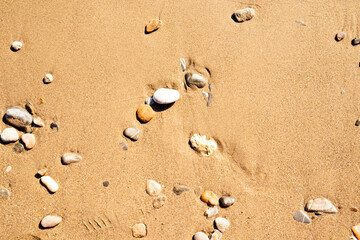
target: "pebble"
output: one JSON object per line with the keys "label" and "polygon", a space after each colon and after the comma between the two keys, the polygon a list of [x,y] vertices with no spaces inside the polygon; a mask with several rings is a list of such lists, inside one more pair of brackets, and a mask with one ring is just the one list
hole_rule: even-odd
{"label": "pebble", "polygon": [[19,153],[23,152],[24,148],[24,146],[19,142],[15,144],[14,147],[14,152]]}
{"label": "pebble", "polygon": [[196,86],[198,88],[202,88],[206,86],[207,82],[206,78],[200,74],[196,73],[186,73],[185,76],[186,83],[188,87]]}
{"label": "pebble", "polygon": [[310,200],[308,201],[305,207],[305,210],[309,212],[316,212],[333,213],[337,213],[338,211],[336,208],[328,199],[324,198],[316,198],[318,199]]}
{"label": "pebble", "polygon": [[48,84],[52,82],[53,81],[53,77],[52,74],[48,73],[48,75],[47,73],[43,79],[43,83]]}
{"label": "pebble", "polygon": [[202,94],[202,95],[206,100],[209,96],[209,94],[207,92],[203,91]]}
{"label": "pebble", "polygon": [[5,119],[11,124],[16,127],[23,127],[31,125],[32,121],[32,117],[25,109],[18,107],[15,107],[8,109],[5,114]]}
{"label": "pebble", "polygon": [[356,120],[355,125],[356,126],[360,126],[360,120]]}
{"label": "pebble", "polygon": [[59,188],[57,183],[49,176],[42,176],[41,179],[41,181],[47,188],[51,193],[55,193]]}
{"label": "pebble", "polygon": [[44,176],[46,174],[47,170],[46,168],[45,169],[41,169],[36,173],[40,176]]}
{"label": "pebble", "polygon": [[82,160],[82,158],[79,154],[75,153],[64,153],[61,158],[62,163],[65,165],[71,164],[72,163],[76,163]]}
{"label": "pebble", "polygon": [[354,45],[356,45],[360,44],[360,37],[356,37],[352,40],[352,44]]}
{"label": "pebble", "polygon": [[120,148],[121,146],[123,150],[126,151],[128,150],[128,144],[127,146],[126,142],[121,142],[120,144],[119,142]]}
{"label": "pebble", "polygon": [[160,88],[154,93],[153,98],[154,101],[159,104],[169,104],[173,103],[179,99],[180,98],[180,94],[177,90],[173,89],[164,88]]}
{"label": "pebble", "polygon": [[218,213],[218,207],[216,206],[214,206],[209,208],[205,211],[204,215],[208,218],[210,218],[216,216]]}
{"label": "pebble", "polygon": [[159,209],[160,208],[164,205],[165,205],[165,203],[167,199],[165,195],[160,195],[159,197],[155,198],[153,202],[153,206],[155,209]]}
{"label": "pebble", "polygon": [[21,136],[21,140],[24,144],[26,149],[28,149],[28,150],[33,148],[34,147],[36,142],[35,137],[32,133],[26,133]]}
{"label": "pebble", "polygon": [[311,219],[309,217],[304,211],[300,210],[298,211],[294,214],[293,219],[301,223],[307,223],[307,224],[311,223]]}
{"label": "pebble", "polygon": [[186,60],[184,58],[180,58],[180,63],[182,72],[184,72],[186,69]]}
{"label": "pebble", "polygon": [[360,239],[360,224],[358,224],[356,225],[351,228],[353,232],[357,239]]}
{"label": "pebble", "polygon": [[198,232],[194,234],[193,239],[194,240],[209,240],[208,236],[204,233],[202,232]]}
{"label": "pebble", "polygon": [[104,187],[108,187],[109,185],[109,181],[104,181],[103,184]]}
{"label": "pebble", "polygon": [[346,34],[343,32],[338,32],[336,35],[336,40],[339,41],[343,40],[345,38]]}
{"label": "pebble", "polygon": [[11,49],[14,51],[18,51],[22,48],[23,44],[19,41],[14,41],[11,45]]}
{"label": "pebble", "polygon": [[59,123],[55,122],[54,122],[50,124],[50,128],[54,130],[55,128],[58,132],[59,130]]}
{"label": "pebble", "polygon": [[36,114],[35,113],[35,109],[33,105],[31,104],[33,103],[27,102],[25,106],[26,110],[32,115]]}
{"label": "pebble", "polygon": [[158,29],[163,25],[163,21],[159,19],[154,19],[150,21],[146,26],[146,33],[150,33]]}
{"label": "pebble", "polygon": [[10,191],[7,189],[3,187],[1,187],[0,190],[0,197],[4,198],[8,198],[10,195]]}
{"label": "pebble", "polygon": [[235,202],[235,198],[233,198],[229,196],[224,196],[219,199],[219,203],[222,208],[226,208],[232,206]]}
{"label": "pebble", "polygon": [[151,196],[158,196],[161,192],[162,188],[160,184],[153,180],[149,180],[147,181],[147,185],[146,189],[147,193]]}
{"label": "pebble", "polygon": [[150,121],[155,115],[155,113],[153,109],[149,105],[145,104],[142,104],[137,110],[137,116],[140,121],[144,123],[146,123]]}
{"label": "pebble", "polygon": [[222,233],[218,230],[214,230],[211,235],[210,238],[210,240],[220,240],[222,237]]}
{"label": "pebble", "polygon": [[176,184],[173,189],[173,192],[177,195],[179,195],[186,191],[189,191],[190,189],[190,188],[184,185],[182,185]]}
{"label": "pebble", "polygon": [[238,22],[242,22],[250,20],[255,16],[255,10],[252,8],[244,8],[246,9],[242,9],[235,11],[235,13],[234,14]]}
{"label": "pebble", "polygon": [[11,171],[12,169],[12,167],[10,166],[8,166],[5,171],[7,173]]}
{"label": "pebble", "polygon": [[51,228],[57,226],[62,220],[62,218],[58,216],[49,215],[45,217],[41,220],[41,226],[44,228]]}
{"label": "pebble", "polygon": [[350,207],[350,210],[353,212],[358,212],[360,210],[356,207]]}
{"label": "pebble", "polygon": [[39,117],[34,117],[33,120],[33,124],[36,126],[41,127],[45,127],[45,124],[43,120]]}
{"label": "pebble", "polygon": [[129,127],[124,130],[124,135],[130,139],[134,141],[137,141],[139,137],[140,130],[138,128],[134,127]]}
{"label": "pebble", "polygon": [[223,233],[230,225],[230,222],[226,219],[222,217],[217,217],[219,218],[216,218],[214,222],[215,222],[215,225],[218,230]]}
{"label": "pebble", "polygon": [[15,128],[5,128],[1,134],[0,138],[3,143],[8,143],[17,141],[19,139],[19,135]]}
{"label": "pebble", "polygon": [[132,228],[132,231],[133,237],[138,238],[142,238],[146,236],[147,235],[147,231],[146,226],[144,223],[137,223],[139,224],[135,224]]}
{"label": "pebble", "polygon": [[204,191],[201,196],[201,200],[206,203],[210,205],[216,206],[217,204],[218,206],[219,200],[219,199],[214,192],[210,191]]}
{"label": "pebble", "polygon": [[202,136],[198,134],[194,134],[190,139],[190,143],[192,148],[200,153],[205,156],[209,156],[214,152],[216,151],[217,147],[217,143],[213,139],[207,140],[205,135],[203,136]]}

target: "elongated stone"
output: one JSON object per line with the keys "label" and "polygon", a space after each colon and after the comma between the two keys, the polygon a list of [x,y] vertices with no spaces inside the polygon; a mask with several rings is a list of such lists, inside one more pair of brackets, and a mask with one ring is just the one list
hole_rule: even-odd
{"label": "elongated stone", "polygon": [[307,223],[307,224],[311,223],[311,219],[310,218],[304,211],[300,210],[298,211],[294,214],[293,219],[299,222],[303,223]]}
{"label": "elongated stone", "polygon": [[137,141],[139,137],[140,131],[138,128],[134,127],[129,127],[124,130],[124,135],[130,139],[134,141]]}
{"label": "elongated stone", "polygon": [[15,107],[8,109],[5,114],[5,119],[11,124],[16,127],[25,127],[31,125],[32,121],[32,117],[26,110],[19,107]]}
{"label": "elongated stone", "polygon": [[206,78],[201,75],[202,74],[194,73],[186,73],[185,76],[186,83],[189,87],[196,86],[198,88],[202,88],[206,86],[207,82]]}
{"label": "elongated stone", "polygon": [[360,239],[360,224],[358,224],[356,225],[351,228],[353,232],[357,239]]}
{"label": "elongated stone", "polygon": [[235,198],[233,198],[229,196],[224,196],[219,199],[219,203],[222,208],[226,208],[232,206],[235,202]]}
{"label": "elongated stone", "polygon": [[190,188],[184,185],[182,185],[176,184],[173,189],[173,192],[177,195],[179,195],[186,191],[189,191],[190,189]]}
{"label": "elongated stone", "polygon": [[19,139],[19,135],[15,128],[5,128],[1,134],[0,138],[3,143],[8,143],[17,141]]}
{"label": "elongated stone", "polygon": [[38,127],[45,127],[45,124],[43,120],[39,117],[34,117],[33,120],[33,124]]}
{"label": "elongated stone", "polygon": [[57,183],[49,176],[43,176],[39,179],[41,179],[41,181],[51,193],[55,193],[59,188]]}
{"label": "elongated stone", "polygon": [[206,203],[210,205],[211,205],[215,206],[219,204],[219,199],[214,192],[210,191],[204,191],[202,195],[201,196],[201,200]]}
{"label": "elongated stone", "polygon": [[49,215],[45,217],[41,220],[41,226],[44,228],[51,228],[57,226],[62,220],[62,218],[58,216]]}
{"label": "elongated stone", "polygon": [[179,99],[180,98],[180,94],[177,90],[173,89],[164,88],[160,88],[154,93],[153,98],[154,101],[159,104],[169,104],[173,103]]}
{"label": "elongated stone", "polygon": [[82,159],[81,155],[80,155],[76,153],[64,153],[61,158],[62,163],[65,165],[71,164],[72,163],[76,163],[82,160]]}
{"label": "elongated stone", "polygon": [[305,210],[309,212],[316,212],[333,213],[337,213],[338,211],[336,208],[328,199],[324,198],[316,198],[318,199],[310,200],[308,201],[305,207]]}
{"label": "elongated stone", "polygon": [[215,219],[215,225],[218,230],[223,233],[230,225],[230,223],[227,219],[220,217],[219,217]]}
{"label": "elongated stone", "polygon": [[146,189],[147,193],[151,196],[158,196],[161,192],[162,188],[160,184],[153,180],[149,180],[147,181],[147,185]]}
{"label": "elongated stone", "polygon": [[242,9],[235,11],[235,13],[234,14],[238,22],[242,22],[250,20],[255,16],[255,10],[252,8],[244,8],[246,9]]}

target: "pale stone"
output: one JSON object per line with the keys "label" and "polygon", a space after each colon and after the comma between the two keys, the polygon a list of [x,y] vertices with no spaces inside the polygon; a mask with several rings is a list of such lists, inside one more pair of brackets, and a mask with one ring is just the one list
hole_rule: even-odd
{"label": "pale stone", "polygon": [[176,184],[173,189],[173,192],[177,195],[179,195],[186,191],[189,191],[190,189],[190,188],[184,185],[182,185]]}
{"label": "pale stone", "polygon": [[76,153],[64,153],[61,158],[62,163],[65,165],[71,164],[72,163],[76,163],[82,160],[82,159],[81,155],[80,155]]}
{"label": "pale stone", "polygon": [[308,201],[305,207],[305,210],[309,212],[316,212],[333,213],[337,213],[338,211],[336,208],[328,199],[324,198],[316,198],[318,199],[310,200]]}
{"label": "pale stone", "polygon": [[207,140],[206,137],[207,136],[202,136],[198,134],[194,134],[190,139],[190,143],[192,148],[201,154],[205,156],[209,156],[214,153],[217,149],[217,142],[212,139]]}
{"label": "pale stone", "polygon": [[310,218],[304,211],[300,210],[298,211],[294,214],[293,219],[299,222],[303,223],[307,223],[307,224],[311,223],[311,219]]}
{"label": "pale stone", "polygon": [[17,129],[11,128],[5,128],[1,134],[0,138],[3,143],[8,143],[17,141],[19,139],[19,135],[17,131],[15,130]]}
{"label": "pale stone", "polygon": [[202,88],[206,86],[207,82],[206,78],[200,74],[196,73],[186,73],[185,77],[186,83],[189,87],[196,86],[198,88]]}
{"label": "pale stone", "polygon": [[149,180],[147,181],[147,185],[146,189],[147,193],[151,196],[158,196],[161,192],[162,188],[160,184],[153,180]]}
{"label": "pale stone", "polygon": [[21,136],[21,141],[23,142],[26,149],[32,149],[34,147],[36,142],[35,137],[32,133],[26,133]]}
{"label": "pale stone", "polygon": [[124,130],[124,135],[130,139],[134,141],[137,141],[139,137],[140,131],[138,128],[134,127],[129,127]]}
{"label": "pale stone", "polygon": [[59,188],[57,183],[49,176],[42,176],[41,179],[41,181],[47,188],[51,193],[55,193]]}
{"label": "pale stone", "polygon": [[137,223],[139,224],[135,224],[132,228],[132,231],[133,237],[138,238],[142,238],[146,236],[147,234],[147,229],[145,224],[143,223]]}
{"label": "pale stone", "polygon": [[210,236],[210,240],[220,240],[222,237],[222,233],[218,230],[214,230],[212,234]]}
{"label": "pale stone", "polygon": [[146,26],[146,30],[145,28],[146,33],[150,33],[158,29],[163,25],[163,21],[159,19],[155,19],[151,20]]}
{"label": "pale stone", "polygon": [[18,51],[22,48],[23,44],[19,41],[14,41],[11,45],[11,49],[14,51]]}
{"label": "pale stone", "polygon": [[7,173],[11,171],[12,169],[12,167],[10,166],[8,166],[5,171]]}
{"label": "pale stone", "polygon": [[34,119],[33,117],[33,124],[36,126],[41,127],[45,127],[45,124],[43,120],[39,117],[35,117]]}
{"label": "pale stone", "polygon": [[173,89],[164,88],[160,88],[154,93],[153,98],[154,101],[159,104],[169,104],[173,103],[179,99],[180,98],[180,94],[177,90]]}
{"label": "pale stone", "polygon": [[218,213],[218,207],[216,206],[214,206],[209,208],[205,211],[204,215],[208,218],[210,218],[216,216]]}
{"label": "pale stone", "polygon": [[158,209],[162,207],[166,203],[167,199],[165,195],[160,195],[160,196],[154,199],[153,203],[153,207],[156,209]]}
{"label": "pale stone", "polygon": [[41,169],[36,173],[40,176],[44,176],[46,174],[47,170],[46,168],[45,169]]}
{"label": "pale stone", "polygon": [[343,40],[345,38],[346,34],[343,32],[338,32],[336,36],[336,40],[339,41]]}
{"label": "pale stone", "polygon": [[48,75],[47,73],[43,79],[43,82],[46,84],[48,84],[52,82],[53,80],[53,78],[52,74],[48,73]]}
{"label": "pale stone", "polygon": [[244,8],[246,9],[242,9],[235,11],[235,13],[234,14],[238,22],[242,22],[250,20],[255,16],[255,10],[252,8]]}
{"label": "pale stone", "polygon": [[230,222],[226,219],[222,217],[219,217],[215,219],[215,225],[218,230],[223,233],[230,225]]}
{"label": "pale stone", "polygon": [[32,116],[26,110],[19,107],[15,107],[8,109],[5,114],[5,119],[11,124],[16,127],[25,127],[31,125],[32,121]]}
{"label": "pale stone", "polygon": [[3,187],[1,187],[0,190],[0,197],[4,198],[8,198],[10,195],[10,191],[7,189]]}
{"label": "pale stone", "polygon": [[193,239],[194,240],[209,240],[208,236],[204,233],[202,232],[198,232],[194,234]]}
{"label": "pale stone", "polygon": [[49,215],[45,217],[41,220],[41,226],[44,228],[51,228],[57,226],[62,220],[62,218],[58,216]]}

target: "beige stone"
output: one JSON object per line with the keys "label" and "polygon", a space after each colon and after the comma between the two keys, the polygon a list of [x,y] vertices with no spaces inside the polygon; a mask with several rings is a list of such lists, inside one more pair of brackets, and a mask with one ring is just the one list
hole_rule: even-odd
{"label": "beige stone", "polygon": [[26,149],[32,149],[35,145],[36,142],[35,137],[32,133],[26,133],[21,136],[21,141],[23,142]]}
{"label": "beige stone", "polygon": [[149,33],[150,33],[158,29],[163,25],[163,21],[159,19],[154,19],[150,21],[146,26],[146,32]]}
{"label": "beige stone", "polygon": [[147,185],[146,189],[147,193],[151,196],[158,196],[161,192],[162,188],[160,184],[153,180],[149,180],[147,181]]}
{"label": "beige stone", "polygon": [[139,224],[135,224],[132,228],[132,231],[133,237],[138,238],[142,238],[146,236],[147,234],[147,229],[145,224],[143,223],[137,223]]}

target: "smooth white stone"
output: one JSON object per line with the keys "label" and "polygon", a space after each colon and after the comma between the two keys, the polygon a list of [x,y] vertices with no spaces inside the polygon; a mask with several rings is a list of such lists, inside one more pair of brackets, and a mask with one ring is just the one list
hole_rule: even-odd
{"label": "smooth white stone", "polygon": [[206,78],[200,74],[196,73],[187,73],[185,76],[186,82],[189,87],[194,86],[196,86],[198,88],[202,88],[206,86],[207,82]]}
{"label": "smooth white stone", "polygon": [[134,141],[137,141],[139,137],[140,131],[138,128],[134,127],[129,127],[124,130],[124,135],[130,139]]}
{"label": "smooth white stone", "polygon": [[227,219],[220,217],[219,217],[215,219],[215,225],[218,230],[223,233],[230,225],[230,223]]}
{"label": "smooth white stone", "polygon": [[32,121],[33,120],[31,115],[26,110],[19,107],[13,107],[9,109],[8,109],[5,114],[5,118],[8,122],[17,127],[25,127],[29,125],[31,125]]}
{"label": "smooth white stone", "polygon": [[45,185],[50,192],[55,193],[59,188],[57,183],[49,176],[42,176],[41,178],[41,182]]}
{"label": "smooth white stone", "polygon": [[45,124],[43,120],[39,117],[35,117],[34,119],[33,117],[33,124],[39,127],[45,127]]}
{"label": "smooth white stone", "polygon": [[242,22],[250,20],[255,16],[255,10],[252,8],[244,8],[246,9],[242,9],[235,11],[235,14],[234,12],[236,18],[238,22]]}
{"label": "smooth white stone", "polygon": [[207,140],[206,137],[207,136],[202,136],[198,134],[194,134],[190,139],[190,143],[192,148],[200,153],[205,156],[209,156],[212,154],[217,150],[217,142],[211,139]]}
{"label": "smooth white stone", "polygon": [[19,139],[19,135],[15,128],[5,128],[1,134],[1,141],[5,143],[8,143],[17,141]]}
{"label": "smooth white stone", "polygon": [[209,240],[208,236],[204,233],[202,232],[198,232],[194,234],[193,239],[194,240]]}
{"label": "smooth white stone", "polygon": [[49,215],[45,217],[41,220],[41,226],[44,228],[51,228],[57,226],[62,220],[62,218],[58,216],[55,216]]}
{"label": "smooth white stone", "polygon": [[61,158],[63,164],[66,165],[73,163],[76,163],[82,160],[82,158],[79,154],[75,153],[64,153]]}
{"label": "smooth white stone", "polygon": [[206,210],[204,214],[207,218],[209,218],[213,217],[218,214],[218,207],[216,206],[212,207],[211,207]]}
{"label": "smooth white stone", "polygon": [[154,93],[153,98],[154,101],[159,104],[169,104],[173,103],[179,99],[180,98],[180,94],[177,90],[173,89],[164,88],[160,88]]}
{"label": "smooth white stone", "polygon": [[19,41],[14,41],[11,45],[12,50],[17,51],[18,51],[22,48],[23,44]]}
{"label": "smooth white stone", "polygon": [[338,211],[336,208],[328,199],[324,198],[316,198],[318,199],[310,200],[308,201],[305,207],[305,210],[309,212],[316,212],[333,213],[337,213]]}
{"label": "smooth white stone", "polygon": [[149,195],[152,196],[158,196],[161,192],[162,188],[160,184],[153,180],[148,180],[147,182],[147,186],[146,190]]}
{"label": "smooth white stone", "polygon": [[53,81],[53,77],[52,74],[48,73],[48,75],[47,73],[43,79],[43,82],[46,83],[51,83]]}

